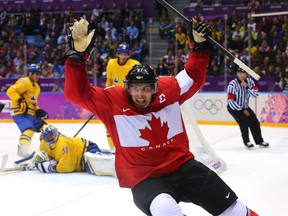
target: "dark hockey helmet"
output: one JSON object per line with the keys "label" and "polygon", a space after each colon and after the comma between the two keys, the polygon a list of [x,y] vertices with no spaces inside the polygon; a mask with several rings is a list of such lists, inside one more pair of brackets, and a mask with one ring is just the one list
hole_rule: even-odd
{"label": "dark hockey helmet", "polygon": [[151,84],[151,85],[157,92],[157,77],[152,67],[147,65],[134,65],[132,69],[128,72],[124,81],[125,89],[129,89],[129,87],[131,84],[138,83],[147,83]]}
{"label": "dark hockey helmet", "polygon": [[247,72],[243,69],[241,67],[237,67],[236,69],[237,73],[246,73],[247,75]]}
{"label": "dark hockey helmet", "polygon": [[31,64],[30,66],[29,64],[28,70],[28,74],[30,72],[35,73],[39,73],[40,75],[41,71],[41,68],[36,64]]}
{"label": "dark hockey helmet", "polygon": [[51,150],[55,148],[57,140],[58,140],[59,134],[58,129],[55,127],[51,125],[45,125],[41,133],[41,140],[42,138],[45,142],[47,148]]}
{"label": "dark hockey helmet", "polygon": [[134,94],[130,91],[133,91],[130,89],[133,84],[137,84],[138,83],[140,84],[145,83],[150,85],[153,90],[152,95],[151,101],[153,101],[155,99],[157,91],[157,77],[152,67],[147,65],[134,65],[132,69],[130,70],[126,76],[126,78],[124,81],[124,87],[129,100],[132,101],[132,96],[130,95]]}

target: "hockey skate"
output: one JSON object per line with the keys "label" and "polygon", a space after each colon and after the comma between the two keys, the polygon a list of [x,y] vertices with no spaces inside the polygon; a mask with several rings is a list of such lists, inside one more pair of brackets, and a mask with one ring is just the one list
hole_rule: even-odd
{"label": "hockey skate", "polygon": [[32,154],[31,153],[29,150],[30,148],[30,144],[20,145],[19,143],[17,151],[18,156],[22,157],[26,157]]}
{"label": "hockey skate", "polygon": [[263,142],[258,144],[259,143],[255,144],[262,147],[268,147],[269,145],[269,143],[264,141]]}
{"label": "hockey skate", "polygon": [[254,147],[253,143],[249,142],[243,144],[248,148],[250,148]]}

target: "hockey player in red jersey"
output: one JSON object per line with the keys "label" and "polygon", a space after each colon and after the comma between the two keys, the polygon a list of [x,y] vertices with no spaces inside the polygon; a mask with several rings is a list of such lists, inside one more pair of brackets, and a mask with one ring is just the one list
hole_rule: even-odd
{"label": "hockey player in red jersey", "polygon": [[189,145],[184,123],[181,116],[180,105],[186,100],[191,97],[205,84],[206,70],[212,48],[209,42],[205,40],[205,35],[210,35],[212,30],[209,25],[199,20],[193,19],[190,24],[188,32],[192,48],[184,70],[180,71],[176,77],[162,77],[158,79],[150,66],[144,65],[136,65],[129,71],[125,81],[125,88],[114,86],[105,89],[90,85],[87,75],[85,63],[93,49],[95,37],[94,30],[88,32],[88,22],[83,19],[75,22],[71,28],[70,41],[70,50],[66,52],[65,73],[65,84],[64,93],[67,99],[98,116],[106,126],[115,145],[116,154],[115,159],[115,168],[120,187],[131,188],[134,202],[139,209],[147,215],[160,216],[184,216],[178,202],[190,202],[200,206],[212,215],[229,216],[233,215],[242,216],[257,216],[257,214],[247,208],[238,198],[234,191],[214,172],[201,163],[195,160],[193,154],[189,150]]}

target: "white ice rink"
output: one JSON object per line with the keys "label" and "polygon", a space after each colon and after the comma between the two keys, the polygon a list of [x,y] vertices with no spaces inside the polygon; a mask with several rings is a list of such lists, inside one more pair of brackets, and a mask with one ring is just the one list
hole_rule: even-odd
{"label": "white ice rink", "polygon": [[[99,177],[83,173],[61,174],[42,174],[36,170],[0,175],[0,197],[1,201],[0,210],[0,216],[55,216],[66,215],[77,216],[81,215],[86,216],[90,215],[101,216],[139,216],[144,215],[134,205],[130,189],[119,188],[116,179],[111,177]],[[252,150],[246,149],[242,143],[239,128],[235,126],[216,126],[200,125],[200,128],[212,146],[228,165],[228,169],[220,175],[237,194],[242,201],[261,216],[288,216],[287,202],[288,198],[288,135],[287,128],[262,127],[263,138],[271,144],[267,149],[256,147]],[[19,131],[14,123],[0,123],[0,158],[7,152],[9,156],[9,164],[18,158],[16,153]],[[95,142],[103,148],[107,147],[104,127],[100,124],[89,123],[78,136],[87,138]],[[193,204],[181,204],[183,212],[189,216],[205,216],[209,214]],[[72,137],[79,129],[83,123],[75,124],[54,124],[63,133]],[[33,140],[33,149],[37,148],[39,135],[35,134]]]}

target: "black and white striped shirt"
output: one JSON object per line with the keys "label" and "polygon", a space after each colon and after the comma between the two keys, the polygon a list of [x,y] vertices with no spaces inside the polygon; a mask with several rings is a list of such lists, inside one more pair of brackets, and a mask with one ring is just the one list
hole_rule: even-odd
{"label": "black and white striped shirt", "polygon": [[242,87],[240,81],[236,78],[230,81],[227,88],[228,99],[227,100],[228,105],[232,110],[236,110],[240,111],[245,109],[249,107],[249,100],[250,96],[254,98],[258,97],[259,95],[258,87],[256,87],[254,82],[250,77],[246,77],[245,81],[248,85],[247,84],[247,88]]}

